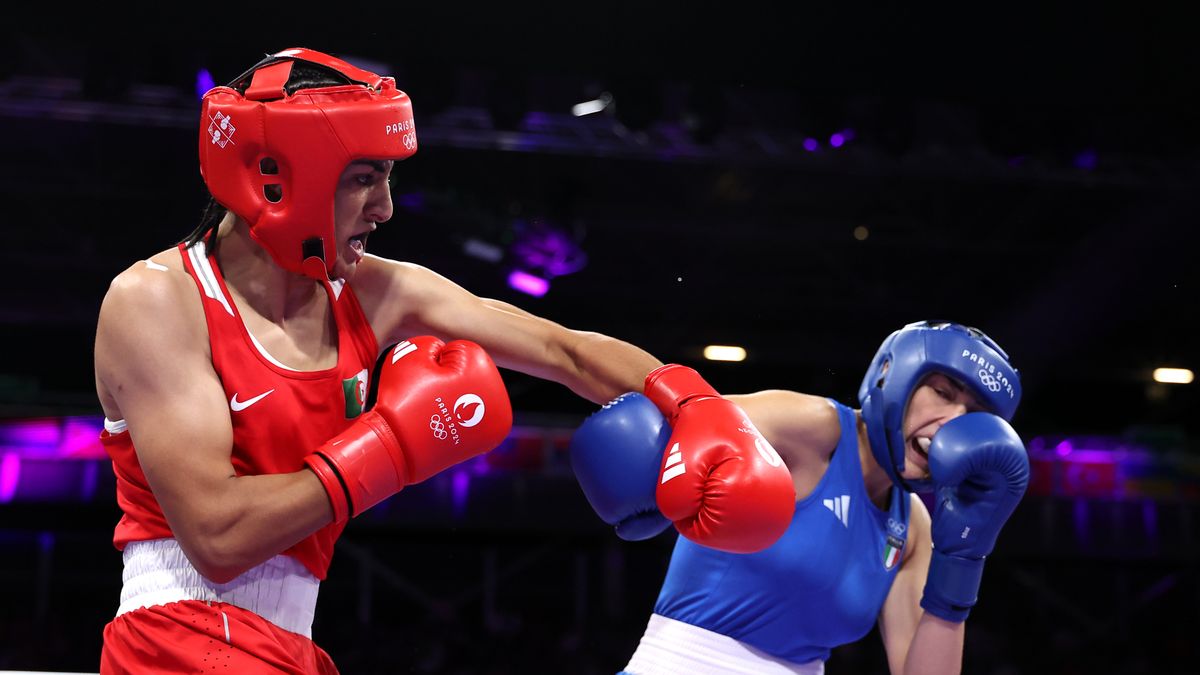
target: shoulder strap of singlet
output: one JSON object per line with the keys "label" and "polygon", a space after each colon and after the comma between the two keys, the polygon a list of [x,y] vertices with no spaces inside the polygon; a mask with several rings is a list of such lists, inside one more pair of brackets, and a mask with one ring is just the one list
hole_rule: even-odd
{"label": "shoulder strap of singlet", "polygon": [[230,316],[236,316],[231,301],[226,295],[217,279],[214,267],[207,254],[205,243],[202,241],[190,246],[183,244],[179,245],[185,268],[195,281],[202,294],[209,298],[218,302]]}
{"label": "shoulder strap of singlet", "polygon": [[340,280],[330,281],[328,285],[334,311],[337,315],[339,330],[346,330],[358,346],[365,351],[364,355],[369,362],[373,362],[379,352],[379,345],[374,332],[351,284]]}

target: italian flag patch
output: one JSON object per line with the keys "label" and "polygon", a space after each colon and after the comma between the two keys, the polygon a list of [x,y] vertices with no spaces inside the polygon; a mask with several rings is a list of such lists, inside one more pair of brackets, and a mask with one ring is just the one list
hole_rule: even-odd
{"label": "italian flag patch", "polygon": [[899,562],[901,553],[903,546],[903,542],[894,536],[888,535],[884,553],[884,563],[885,569],[890,570]]}
{"label": "italian flag patch", "polygon": [[354,419],[362,413],[367,394],[368,370],[364,368],[352,378],[343,379],[343,389],[345,400],[345,415],[347,419]]}

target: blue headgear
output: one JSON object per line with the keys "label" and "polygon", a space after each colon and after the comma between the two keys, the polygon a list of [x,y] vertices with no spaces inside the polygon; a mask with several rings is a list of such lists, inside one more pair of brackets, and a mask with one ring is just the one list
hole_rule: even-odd
{"label": "blue headgear", "polygon": [[1010,421],[1020,403],[1021,387],[1018,373],[1009,363],[1008,355],[989,337],[977,329],[950,322],[921,321],[909,324],[886,338],[871,362],[859,390],[859,399],[873,454],[895,484],[906,490],[919,492],[933,489],[929,480],[905,480],[900,475],[905,467],[905,444],[902,427],[906,407],[919,382],[928,374],[936,372],[952,377],[969,389],[995,414]]}

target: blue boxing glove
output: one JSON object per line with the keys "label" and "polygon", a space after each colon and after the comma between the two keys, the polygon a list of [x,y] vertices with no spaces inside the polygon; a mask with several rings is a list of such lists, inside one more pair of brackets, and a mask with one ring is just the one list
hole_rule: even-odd
{"label": "blue boxing glove", "polygon": [[664,450],[672,431],[664,417],[650,400],[638,393],[626,393],[609,402],[583,422],[572,438],[569,449],[572,466],[577,479],[588,501],[601,519],[615,527],[617,535],[623,539],[633,541],[651,538],[670,526],[671,522],[660,513],[656,504],[656,489]]}
{"label": "blue boxing glove", "polygon": [[989,413],[967,413],[946,423],[935,435],[929,448],[929,464],[936,502],[932,516],[932,540],[934,548],[921,605],[927,611],[948,621],[963,622],[976,602],[986,556],[993,550],[997,536],[1026,490],[1030,473],[1028,457],[1021,438],[1004,419]]}

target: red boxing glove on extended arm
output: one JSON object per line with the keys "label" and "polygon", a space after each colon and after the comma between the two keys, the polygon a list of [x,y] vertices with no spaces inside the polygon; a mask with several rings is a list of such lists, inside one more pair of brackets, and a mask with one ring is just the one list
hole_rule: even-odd
{"label": "red boxing glove on extended arm", "polygon": [[773,545],[789,526],[795,507],[795,493],[791,474],[769,442],[762,436],[739,407],[721,396],[692,369],[670,363],[651,372],[646,378],[645,393],[667,418],[673,429],[664,457],[656,498],[660,511],[674,522],[679,532],[696,543],[727,552],[752,553]]}
{"label": "red boxing glove on extended arm", "polygon": [[475,343],[459,340],[446,344],[434,337],[424,336],[396,344],[383,353],[375,384],[375,405],[305,459],[307,465],[321,480],[333,506],[335,523],[357,515],[403,488],[423,480],[451,466],[496,447],[507,435],[512,425],[511,405],[499,372],[485,351]]}

